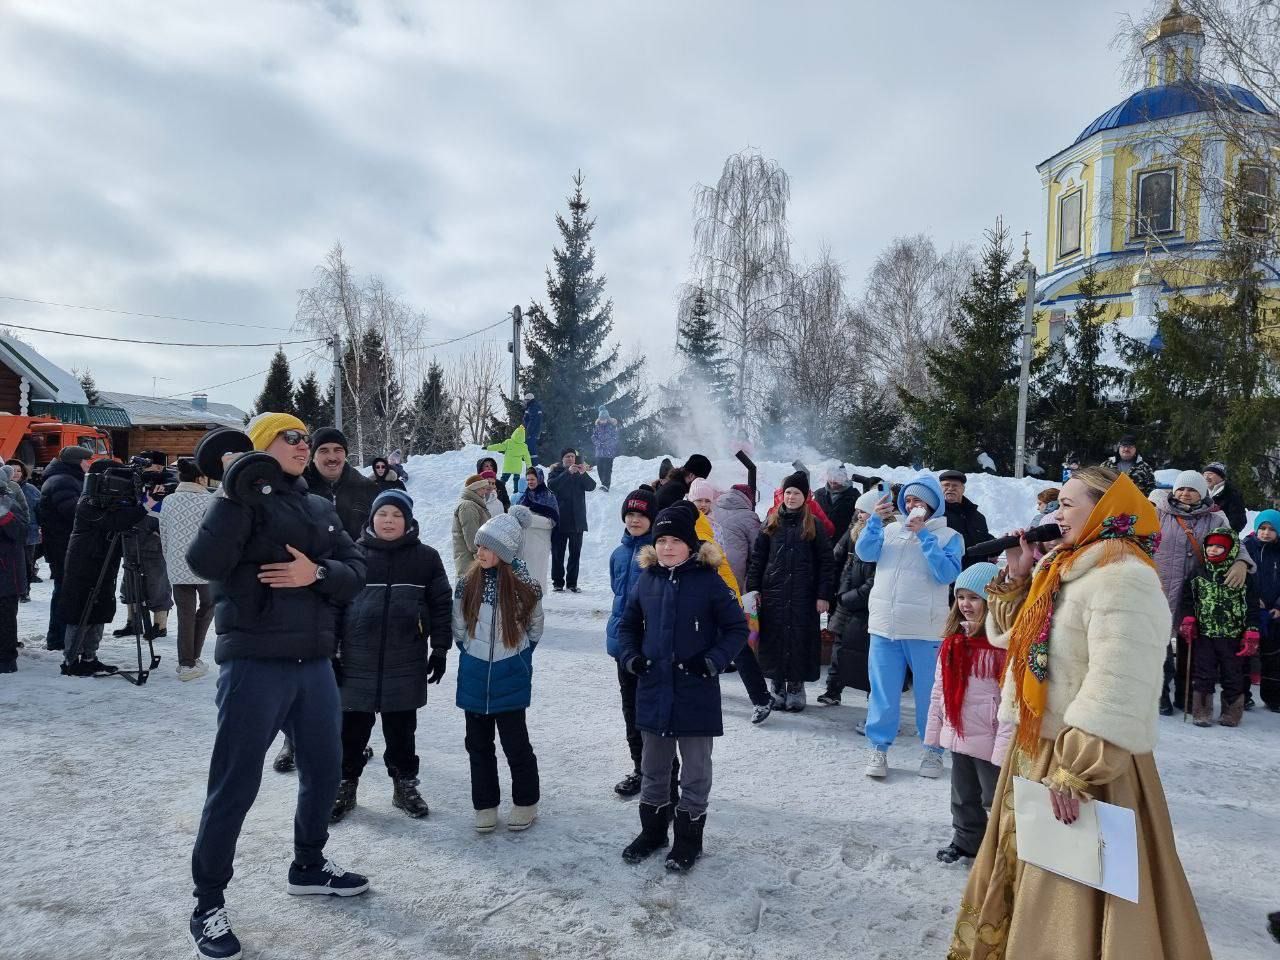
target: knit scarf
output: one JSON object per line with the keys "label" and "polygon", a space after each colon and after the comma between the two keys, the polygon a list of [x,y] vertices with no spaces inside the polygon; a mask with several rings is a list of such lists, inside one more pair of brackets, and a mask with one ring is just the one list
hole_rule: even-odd
{"label": "knit scarf", "polygon": [[1102,567],[1132,556],[1155,568],[1153,556],[1160,539],[1158,518],[1154,505],[1144,497],[1128,475],[1122,474],[1098,501],[1074,544],[1055,548],[1040,563],[1033,576],[1028,595],[1011,628],[1005,674],[1012,673],[1019,716],[1018,745],[1028,753],[1034,753],[1039,739],[1041,723],[1048,698],[1049,670],[1049,641],[1056,598],[1066,574],[1077,559],[1093,548],[1103,551],[1096,566]]}
{"label": "knit scarf", "polygon": [[991,645],[984,634],[969,636],[961,631],[945,637],[940,650],[939,657],[942,673],[944,717],[960,737],[964,737],[962,710],[970,678],[995,679],[1003,673],[1007,652]]}

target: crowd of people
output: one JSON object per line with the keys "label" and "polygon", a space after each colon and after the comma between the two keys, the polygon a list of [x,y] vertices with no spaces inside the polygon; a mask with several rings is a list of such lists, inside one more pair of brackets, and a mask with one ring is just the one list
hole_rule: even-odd
{"label": "crowd of people", "polygon": [[[702,854],[710,805],[713,741],[724,734],[720,676],[736,672],[753,706],[751,723],[808,708],[807,685],[825,680],[818,705],[838,708],[849,689],[866,693],[866,776],[886,779],[905,692],[911,691],[922,778],[941,778],[950,751],[951,836],[937,860],[972,864],[948,956],[953,958],[1019,956],[1050,914],[1069,918],[1058,933],[1084,955],[1193,958],[1208,955],[1203,930],[1177,854],[1153,755],[1159,713],[1182,709],[1208,727],[1220,687],[1219,724],[1238,727],[1257,693],[1267,709],[1280,712],[1280,511],[1262,511],[1242,539],[1248,518],[1221,462],[1181,474],[1163,490],[1129,437],[1105,465],[1072,469],[1060,487],[1045,490],[1000,565],[968,553],[993,538],[959,471],[923,472],[898,485],[831,467],[817,490],[803,467],[783,479],[761,520],[758,490],[743,482],[719,489],[709,457],[695,453],[623,497],[608,575],[612,598],[603,652],[614,661],[629,768],[612,790],[638,800],[639,833],[620,852],[633,865],[664,850],[667,870],[689,871]],[[355,809],[373,727],[381,723],[392,804],[414,819],[430,815],[418,784],[417,715],[458,649],[456,704],[464,713],[476,831],[491,832],[500,825],[499,742],[511,772],[510,831],[528,830],[538,818],[539,771],[526,719],[547,590],[577,592],[594,477],[572,448],[546,473],[535,461],[541,414],[530,403],[523,424],[467,477],[452,517],[452,572],[421,535],[399,458],[375,458],[368,476],[349,460],[347,438],[334,426],[311,430],[290,414],[260,413],[245,429],[254,453],[227,456],[218,492],[193,458],[142,461],[140,496],[107,507],[83,488],[98,465],[82,447],[64,448],[37,491],[24,464],[10,463],[0,486],[0,673],[15,669],[17,612],[43,554],[54,582],[46,647],[64,652],[64,674],[99,677],[115,670],[96,656],[104,627],[115,620],[118,572],[129,635],[164,637],[175,605],[179,679],[203,677],[205,635],[215,626],[219,709],[206,800],[191,860],[196,904],[188,925],[198,956],[223,960],[241,955],[224,903],[236,842],[275,738],[285,735],[274,769],[298,772],[299,790],[289,894],[354,896],[370,884],[324,854],[329,828]],[[1138,812],[1140,868],[1150,894],[1136,907],[1016,860],[1011,790],[1015,770],[1048,786],[1056,818],[1070,824],[1089,800],[1107,800]],[[255,502],[238,495],[230,476],[257,457],[273,463],[284,479]],[[602,490],[608,488],[618,427],[602,406],[593,436]],[[1056,523],[1053,539],[1028,541],[1027,529]]]}

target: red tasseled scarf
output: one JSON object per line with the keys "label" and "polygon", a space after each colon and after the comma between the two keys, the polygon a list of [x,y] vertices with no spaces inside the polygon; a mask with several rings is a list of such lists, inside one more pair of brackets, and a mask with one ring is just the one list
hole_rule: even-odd
{"label": "red tasseled scarf", "polygon": [[944,717],[959,735],[963,738],[962,709],[970,676],[982,679],[996,679],[1001,676],[1005,665],[1006,651],[992,646],[987,640],[984,633],[970,637],[961,632],[945,637],[939,654],[942,671]]}

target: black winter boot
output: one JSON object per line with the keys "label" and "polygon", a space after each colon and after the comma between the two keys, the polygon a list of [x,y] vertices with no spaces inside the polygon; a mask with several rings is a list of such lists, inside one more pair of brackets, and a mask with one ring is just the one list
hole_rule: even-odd
{"label": "black winter boot", "polygon": [[1280,911],[1268,914],[1268,928],[1271,935],[1277,942],[1280,942]]}
{"label": "black winter boot", "polygon": [[637,770],[626,776],[615,785],[614,789],[615,793],[621,797],[628,798],[632,797],[638,794],[642,787],[642,777],[640,772]]}
{"label": "black winter boot", "polygon": [[641,832],[622,852],[622,858],[628,863],[634,864],[639,863],[656,852],[668,846],[668,825],[670,821],[672,807],[668,805],[657,807],[641,802],[639,808]]}
{"label": "black winter boot", "polygon": [[665,864],[667,870],[674,872],[687,872],[702,853],[703,835],[706,819],[706,814],[696,819],[692,818],[686,810],[676,810],[674,833],[674,842]]}
{"label": "black winter boot", "polygon": [[1159,703],[1159,712],[1161,716],[1170,716],[1175,712],[1169,694],[1167,687],[1162,692]]}
{"label": "black winter boot", "polygon": [[293,772],[296,768],[296,763],[294,757],[293,745],[287,735],[279,752],[273,762],[273,768],[276,772],[283,773]]}
{"label": "black winter boot", "polygon": [[357,796],[358,780],[343,779],[340,783],[330,817],[330,823],[337,823],[344,819],[347,814],[357,806]]}
{"label": "black winter boot", "polygon": [[422,818],[428,816],[430,809],[418,790],[419,781],[416,777],[412,778],[403,778],[393,773],[393,806],[403,810],[407,815],[413,818]]}

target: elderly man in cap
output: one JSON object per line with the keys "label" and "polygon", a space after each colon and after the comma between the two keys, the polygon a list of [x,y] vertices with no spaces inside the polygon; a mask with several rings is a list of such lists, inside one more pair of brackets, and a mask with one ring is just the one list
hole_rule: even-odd
{"label": "elderly man in cap", "polygon": [[[961,534],[966,551],[971,547],[993,539],[989,531],[987,521],[976,505],[965,496],[967,477],[963,472],[952,470],[942,471],[939,477],[945,500],[945,517],[947,526]],[[962,561],[964,568],[977,561],[966,555]]]}
{"label": "elderly man in cap", "polygon": [[833,524],[835,531],[834,536],[839,539],[848,531],[855,513],[855,504],[860,494],[850,481],[850,475],[843,464],[837,464],[827,469],[825,486],[815,492],[814,497]]}
{"label": "elderly man in cap", "polygon": [[1122,436],[1117,445],[1117,454],[1106,460],[1103,466],[1128,475],[1144,496],[1149,496],[1156,485],[1156,481],[1153,468],[1139,455],[1136,437],[1132,435]]}

